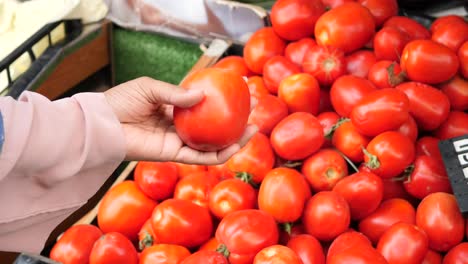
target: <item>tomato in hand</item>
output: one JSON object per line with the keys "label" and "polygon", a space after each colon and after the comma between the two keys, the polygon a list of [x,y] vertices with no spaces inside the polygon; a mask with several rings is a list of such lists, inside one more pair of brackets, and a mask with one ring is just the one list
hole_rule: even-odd
{"label": "tomato in hand", "polygon": [[213,65],[213,67],[218,68],[224,69],[236,73],[237,75],[244,76],[248,77],[252,75],[252,73],[247,66],[244,60],[241,56],[237,56],[231,55],[233,56],[227,56],[223,58],[221,58],[218,62]]}
{"label": "tomato in hand", "polygon": [[311,114],[303,112],[296,112],[286,117],[276,125],[271,134],[270,138],[272,146],[277,155],[286,160],[300,160],[306,158],[320,149],[324,142],[323,129],[316,117]]}
{"label": "tomato in hand", "polygon": [[302,64],[302,68],[305,73],[308,73],[315,77],[320,84],[326,86],[330,85],[339,77],[346,73],[346,64],[345,57],[343,51],[335,47],[331,46],[323,46],[315,45],[317,46],[310,47],[304,56]]}
{"label": "tomato in hand", "polygon": [[336,80],[333,84],[330,90],[330,96],[333,107],[338,114],[343,117],[349,117],[353,107],[363,98],[368,94],[376,90],[376,88],[371,82],[364,78],[358,77],[351,75],[344,75]]}
{"label": "tomato in hand", "polygon": [[314,237],[308,234],[300,234],[302,235],[297,235],[293,237],[288,241],[287,246],[295,252],[299,257],[302,261],[302,264],[325,264],[325,257],[324,252],[322,246],[318,240]]}
{"label": "tomato in hand", "polygon": [[340,120],[340,116],[335,112],[321,112],[317,117],[317,118],[322,126],[325,137],[325,142],[322,146],[322,148],[325,148],[333,146],[332,145],[331,141],[332,135],[334,131],[334,127],[338,122]]}
{"label": "tomato in hand", "polygon": [[448,253],[444,256],[443,263],[444,264],[461,264],[466,262],[468,258],[468,242],[464,242],[457,245],[448,251]]}
{"label": "tomato in hand", "polygon": [[244,47],[243,52],[244,59],[249,69],[253,72],[257,74],[262,74],[264,65],[269,59],[277,55],[283,55],[286,47],[286,43],[277,35],[272,27],[265,27],[256,31],[249,39],[246,43]]}
{"label": "tomato in hand", "polygon": [[132,243],[128,238],[121,234],[117,232],[109,232],[103,236],[95,242],[91,252],[89,260],[89,264],[113,264],[117,263],[136,264],[139,262],[137,252]]}
{"label": "tomato in hand", "polygon": [[433,134],[440,139],[443,140],[460,136],[468,134],[468,114],[464,112],[458,111],[451,111],[448,115],[447,119],[435,130]]}
{"label": "tomato in hand", "polygon": [[347,53],[360,49],[371,39],[375,31],[375,23],[374,18],[370,11],[365,7],[358,3],[352,2],[347,2],[323,14],[318,20],[315,26],[315,34],[316,40],[319,45],[328,45],[336,47]]}
{"label": "tomato in hand", "polygon": [[405,46],[411,39],[406,33],[396,28],[392,27],[384,27],[375,34],[373,45],[377,60],[399,61],[403,50]]}
{"label": "tomato in hand", "polygon": [[275,245],[264,248],[256,254],[253,264],[268,264],[272,263],[279,264],[303,264],[303,263],[297,254],[291,249],[285,246],[281,245]]}
{"label": "tomato in hand", "polygon": [[289,60],[295,64],[300,67],[302,66],[303,59],[307,51],[312,47],[317,45],[314,39],[310,38],[311,37],[307,37],[290,43],[286,46],[285,53],[285,57]]}
{"label": "tomato in hand", "polygon": [[416,156],[425,155],[436,159],[441,164],[443,164],[443,161],[442,156],[438,147],[439,139],[434,137],[428,136],[423,136],[418,139],[416,143]]}
{"label": "tomato in hand", "polygon": [[417,124],[413,117],[410,114],[409,117],[406,122],[403,123],[396,131],[397,131],[406,136],[413,142],[416,142],[418,138],[418,129]]}
{"label": "tomato in hand", "polygon": [[188,176],[193,174],[194,173],[207,171],[207,166],[203,165],[187,164],[175,162],[172,163],[177,167],[178,178],[179,177],[180,179]]}
{"label": "tomato in hand", "polygon": [[191,175],[181,179],[176,185],[173,198],[178,199],[190,201],[202,207],[208,208],[209,196],[211,190],[217,185],[220,180],[218,176],[215,174],[214,174],[207,171],[203,172],[195,173]]}
{"label": "tomato in hand", "polygon": [[149,197],[154,200],[160,201],[168,198],[172,196],[176,184],[178,180],[177,167],[173,163],[165,162],[149,162],[139,161],[135,169],[134,176],[135,182],[140,189]]}
{"label": "tomato in hand", "polygon": [[229,264],[229,263],[226,257],[222,254],[218,252],[214,251],[198,251],[183,260],[180,264],[201,264],[199,263],[208,264]]}
{"label": "tomato in hand", "polygon": [[270,93],[266,87],[262,77],[260,76],[253,76],[248,78],[247,83],[250,93],[250,95],[256,98],[257,98],[257,100],[266,95],[269,95]]}
{"label": "tomato in hand", "polygon": [[367,78],[370,68],[378,61],[373,51],[365,50],[359,50],[346,56],[346,64],[347,72],[352,75],[363,78]]}
{"label": "tomato in hand", "polygon": [[101,237],[103,233],[96,226],[90,225],[84,224],[86,225],[77,225],[73,226],[66,230],[53,247],[50,253],[50,259],[51,259],[64,264],[85,264],[89,263],[89,259],[94,243]]}
{"label": "tomato in hand", "polygon": [[376,87],[381,89],[386,88],[394,87],[403,82],[405,78],[405,74],[402,71],[400,65],[394,62],[387,60],[379,61],[372,66],[369,71],[368,78]]}
{"label": "tomato in hand", "polygon": [[334,255],[338,254],[343,251],[345,251],[351,248],[358,247],[372,247],[371,241],[363,234],[359,232],[355,231],[351,229],[351,230],[345,232],[341,234],[331,243],[327,253],[327,260],[331,258]]}
{"label": "tomato in hand", "polygon": [[139,250],[143,250],[146,248],[150,247],[158,242],[153,230],[151,221],[150,217],[145,223],[140,230],[138,234],[138,242]]}
{"label": "tomato in hand", "polygon": [[451,49],[455,52],[458,52],[459,48],[464,42],[468,41],[468,23],[464,21],[453,21],[451,22],[447,21],[447,22],[439,24],[436,28],[432,33],[431,39],[435,42],[439,43]]}
{"label": "tomato in hand", "polygon": [[165,244],[158,244],[145,249],[140,256],[139,264],[179,264],[185,259],[190,256],[190,251],[186,248],[182,246],[177,245]]}
{"label": "tomato in hand", "polygon": [[211,191],[209,197],[209,207],[211,212],[219,219],[221,219],[231,212],[248,209],[254,209],[256,205],[257,199],[257,195],[253,187],[247,182],[246,183],[243,179],[239,179],[229,179],[219,182]]}
{"label": "tomato in hand", "polygon": [[125,181],[116,185],[109,190],[102,199],[97,214],[97,220],[99,228],[105,233],[114,232],[118,232],[124,235],[133,241],[137,241],[138,233],[143,225],[150,216],[157,203],[145,195],[137,186],[134,181]]}
{"label": "tomato in hand", "polygon": [[283,56],[278,55],[271,58],[265,63],[263,70],[263,79],[266,86],[270,93],[274,94],[278,94],[278,88],[280,85],[281,81],[290,76],[301,72],[300,67],[296,65],[292,62],[287,59]]}
{"label": "tomato in hand", "polygon": [[423,261],[422,260],[422,264],[442,264],[442,256],[438,253],[437,252],[430,249],[427,252],[425,257]]}
{"label": "tomato in hand", "polygon": [[281,100],[277,97],[272,95],[266,95],[259,99],[257,104],[252,111],[249,117],[248,124],[255,124],[258,128],[260,132],[266,135],[270,135],[271,132],[276,125],[283,119],[288,116],[288,108],[286,104]]}
{"label": "tomato in hand", "polygon": [[370,139],[359,132],[355,126],[348,120],[339,125],[338,127],[334,132],[332,138],[332,144],[347,157],[354,162],[360,162],[364,160],[363,149],[367,147],[367,146],[370,141]]}
{"label": "tomato in hand", "polygon": [[270,17],[273,28],[278,35],[284,39],[292,41],[311,36],[313,36],[315,24],[319,17],[325,12],[325,8],[321,1],[322,0],[278,0],[273,5],[271,10]]}
{"label": "tomato in hand", "polygon": [[288,105],[289,113],[300,112],[307,112],[312,114],[317,115],[319,111],[320,101],[320,88],[319,84],[315,78],[311,75],[306,73],[298,73],[290,76],[284,79],[280,84],[278,91],[278,97],[282,100]]}
{"label": "tomato in hand", "polygon": [[423,199],[416,210],[416,224],[427,234],[429,241],[429,247],[434,250],[445,252],[462,241],[464,236],[465,225],[465,221],[459,210],[457,202],[453,194],[440,192],[436,193],[430,194]]}
{"label": "tomato in hand", "polygon": [[383,27],[393,27],[398,29],[404,32],[414,40],[423,39],[430,39],[431,35],[429,31],[421,24],[417,22],[417,21],[405,16],[394,16],[390,18],[383,24]]}
{"label": "tomato in hand", "polygon": [[458,55],[460,64],[460,72],[463,77],[467,79],[468,79],[468,41],[465,41],[465,43],[461,45],[461,46],[458,51]]}
{"label": "tomato in hand", "polygon": [[457,75],[449,81],[439,86],[441,90],[448,98],[450,102],[451,110],[462,111],[468,110],[468,80],[467,80]]}

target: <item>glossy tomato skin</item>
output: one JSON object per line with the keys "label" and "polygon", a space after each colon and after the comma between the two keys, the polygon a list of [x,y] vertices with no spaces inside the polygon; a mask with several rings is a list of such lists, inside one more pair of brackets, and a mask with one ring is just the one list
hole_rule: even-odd
{"label": "glossy tomato skin", "polygon": [[284,79],[280,84],[278,91],[278,97],[284,101],[288,105],[289,113],[298,112],[307,112],[312,114],[317,115],[319,111],[320,101],[320,87],[318,82],[315,77],[309,74],[305,73],[298,73],[290,76]]}
{"label": "glossy tomato skin", "polygon": [[440,192],[428,195],[422,200],[417,209],[416,214],[416,223],[428,236],[430,249],[445,252],[462,241],[464,236],[465,221],[459,210],[456,199],[453,194]]}
{"label": "glossy tomato skin", "polygon": [[364,96],[353,108],[350,115],[351,120],[355,127],[363,134],[369,136],[376,136],[384,132],[396,129],[408,120],[409,116],[409,100],[405,93],[395,89],[387,88],[374,91]]}
{"label": "glossy tomato skin", "polygon": [[199,263],[208,264],[229,264],[229,262],[226,257],[222,254],[218,252],[214,251],[198,251],[183,260],[180,264],[201,264]]}
{"label": "glossy tomato skin", "polygon": [[235,177],[235,173],[228,169],[227,162],[226,162],[222,164],[214,165],[207,166],[207,170],[209,174],[212,174],[217,176],[220,180],[231,179]]}
{"label": "glossy tomato skin", "polygon": [[380,89],[394,87],[403,82],[404,80],[404,75],[402,72],[400,65],[392,61],[386,60],[381,60],[376,63],[371,67],[369,71],[368,78],[376,87]]}
{"label": "glossy tomato skin", "polygon": [[417,124],[413,117],[410,114],[408,120],[401,125],[397,130],[397,131],[406,136],[413,142],[416,142],[418,138],[418,129]]}
{"label": "glossy tomato skin", "polygon": [[145,249],[140,256],[139,264],[179,264],[185,259],[190,256],[190,251],[186,248],[178,245],[164,244],[158,244]]}
{"label": "glossy tomato skin", "polygon": [[342,251],[335,255],[332,255],[326,264],[354,263],[377,264],[389,264],[385,259],[377,250],[372,247],[368,246],[358,246],[356,247],[352,247],[348,249]]}
{"label": "glossy tomato skin", "polygon": [[345,232],[340,235],[333,241],[328,249],[327,256],[327,260],[331,258],[334,255],[338,254],[343,251],[347,250],[354,247],[372,247],[371,241],[363,234],[354,230],[350,230]]}
{"label": "glossy tomato skin", "polygon": [[370,138],[360,133],[357,128],[353,125],[351,121],[346,121],[339,126],[335,131],[332,137],[332,144],[353,162],[360,162],[364,160],[364,157],[362,149],[364,147],[365,149],[370,141]]}
{"label": "glossy tomato skin", "polygon": [[308,234],[301,234],[293,237],[288,241],[287,246],[293,250],[299,257],[302,261],[303,264],[325,264],[325,257],[324,252],[322,246],[318,240],[314,237]]}
{"label": "glossy tomato skin", "polygon": [[416,143],[416,156],[425,155],[436,159],[441,164],[443,164],[443,161],[442,156],[438,147],[439,139],[431,136],[423,136],[418,139]]}
{"label": "glossy tomato skin", "polygon": [[333,107],[338,114],[343,117],[349,117],[353,107],[363,98],[368,94],[376,90],[376,88],[371,82],[364,78],[358,77],[351,75],[344,75],[336,80],[333,84],[330,90],[330,96]]}
{"label": "glossy tomato skin", "polygon": [[151,217],[152,225],[155,235],[160,243],[174,244],[190,248],[201,245],[209,239],[213,230],[213,225],[211,216],[208,209],[200,206],[190,201],[177,199],[167,199],[156,207]]}
{"label": "glossy tomato skin", "polygon": [[149,197],[154,200],[158,201],[163,200],[172,196],[174,189],[178,179],[177,168],[173,163],[165,162],[149,162],[139,161],[135,169],[134,176],[135,182],[140,189]]}
{"label": "glossy tomato skin", "polygon": [[377,249],[385,258],[389,263],[420,264],[423,260],[429,248],[428,238],[422,229],[412,224],[401,222],[393,225],[383,234],[378,243]]}
{"label": "glossy tomato skin", "polygon": [[282,80],[290,76],[301,72],[300,67],[296,65],[287,59],[283,56],[278,55],[269,59],[265,64],[263,68],[263,77],[266,87],[270,93],[274,94],[278,94],[278,88]]}
{"label": "glossy tomato skin", "polygon": [[376,27],[378,27],[382,25],[385,21],[392,17],[397,15],[398,13],[398,4],[396,0],[359,0],[358,2],[369,9],[373,16],[375,21]]}
{"label": "glossy tomato skin", "polygon": [[250,184],[239,179],[228,179],[218,183],[211,191],[209,197],[209,207],[211,212],[219,219],[221,219],[231,212],[236,211],[248,209],[254,209],[256,205],[257,195],[253,188]]}
{"label": "glossy tomato skin", "polygon": [[285,246],[281,245],[275,245],[264,248],[256,254],[253,264],[267,264],[271,263],[280,264],[302,264],[302,262],[298,255],[291,249]]}
{"label": "glossy tomato skin", "polygon": [[430,40],[413,40],[406,45],[402,53],[401,62],[400,62],[402,70],[405,71],[409,79],[413,81],[426,83],[429,84],[438,84],[449,80],[455,76],[459,68],[459,61],[456,53],[449,48],[443,45]]}
{"label": "glossy tomato skin", "polygon": [[365,50],[358,50],[346,56],[346,64],[347,72],[352,75],[363,78],[367,78],[370,68],[378,61],[373,51]]}
{"label": "glossy tomato skin", "polygon": [[338,48],[331,46],[321,46],[317,45],[317,46],[310,47],[304,56],[302,64],[302,70],[306,73],[308,73],[315,77],[320,84],[326,86],[330,85],[339,77],[346,73],[346,65],[345,56],[342,50]]}
{"label": "glossy tomato skin", "polygon": [[309,49],[309,48],[317,45],[314,39],[310,38],[311,37],[307,37],[290,43],[286,46],[285,53],[285,57],[289,60],[295,64],[300,67],[302,66],[303,59],[306,53]]}
{"label": "glossy tomato skin", "polygon": [[468,134],[468,114],[464,112],[458,111],[451,111],[448,116],[446,120],[435,130],[433,134],[437,137],[442,140],[456,137]]}
{"label": "glossy tomato skin", "polygon": [[416,212],[413,206],[407,201],[399,198],[385,200],[375,211],[368,216],[363,219],[359,222],[359,231],[365,235],[375,244],[376,244],[385,231],[389,229],[392,225],[398,222],[403,222],[411,224],[415,223]]}
{"label": "glossy tomato skin", "polygon": [[117,232],[111,232],[106,234],[95,242],[94,246],[93,246],[89,260],[89,264],[112,264],[119,263],[138,264],[138,257],[137,252],[132,243],[128,238],[121,234]]}
{"label": "glossy tomato skin", "polygon": [[324,134],[326,139],[324,144],[323,144],[322,148],[327,148],[332,146],[331,141],[332,133],[332,129],[334,125],[338,123],[340,117],[336,112],[332,111],[324,111],[326,112],[322,112],[317,116],[317,120],[318,118],[320,124],[322,125]]}
{"label": "glossy tomato skin", "polygon": [[252,75],[252,73],[247,66],[243,58],[240,56],[231,55],[220,59],[213,67],[227,70],[232,71],[237,74],[241,76],[245,76],[248,77]]}
{"label": "glossy tomato skin", "polygon": [[445,255],[443,260],[443,264],[461,264],[465,262],[468,258],[468,242],[463,242],[454,247]]}
{"label": "glossy tomato skin", "polygon": [[332,9],[337,7],[347,2],[351,2],[356,0],[322,0],[322,2],[325,6],[326,10]]}
{"label": "glossy tomato skin", "polygon": [[432,33],[431,39],[436,42],[442,44],[457,53],[459,49],[464,42],[468,41],[468,23],[464,21],[458,22],[460,21],[451,21],[453,22],[448,22],[437,25],[439,26]]}
{"label": "glossy tomato skin", "polygon": [[243,52],[244,59],[249,69],[253,72],[257,74],[262,74],[264,65],[268,59],[277,55],[283,55],[286,47],[286,43],[276,34],[272,27],[264,27],[255,32],[249,39],[246,43],[244,47]]}
{"label": "glossy tomato skin", "polygon": [[257,104],[254,108],[249,117],[248,124],[255,124],[258,128],[260,132],[266,135],[270,135],[271,132],[276,125],[282,120],[287,117],[288,113],[288,108],[286,104],[282,100],[275,96],[271,95],[266,95],[259,99]]}
{"label": "glossy tomato skin", "polygon": [[430,27],[430,32],[432,33],[436,31],[438,31],[438,29],[448,24],[450,24],[454,22],[458,23],[465,22],[464,20],[461,16],[455,15],[445,15],[440,17],[439,17],[433,21]]}
{"label": "glossy tomato skin", "polygon": [[270,138],[272,146],[277,155],[286,160],[298,160],[303,159],[314,153],[320,149],[324,142],[323,129],[316,117],[311,114],[303,112],[296,112],[286,117],[276,125],[271,134]]}
{"label": "glossy tomato skin", "polygon": [[377,60],[382,60],[399,61],[403,50],[406,44],[410,41],[410,37],[404,32],[396,28],[392,27],[384,27],[375,34],[373,45]]}
{"label": "glossy tomato skin", "polygon": [[[409,100],[410,113],[414,118],[418,125],[423,130],[433,130],[440,126],[447,118],[450,110],[450,103],[448,97],[441,91],[429,85],[416,82],[406,82],[397,86],[396,89],[405,93]],[[433,106],[437,104],[437,108]]]}
{"label": "glossy tomato skin", "polygon": [[330,241],[348,229],[350,222],[350,209],[345,199],[337,193],[330,191],[324,191],[316,194],[307,201],[304,211],[302,221],[308,234],[312,235],[321,241]]}
{"label": "glossy tomato skin", "polygon": [[99,228],[101,229],[103,233],[118,232],[124,235],[133,241],[136,241],[138,233],[145,222],[150,216],[157,203],[145,195],[137,186],[134,181],[124,181],[111,188],[104,196],[99,207],[97,218]]}
{"label": "glossy tomato skin", "polygon": [[186,177],[195,173],[207,171],[207,166],[203,165],[187,164],[174,162],[171,164],[174,164],[177,168],[178,177],[181,179],[182,178]]}
{"label": "glossy tomato skin", "polygon": [[460,64],[460,73],[464,78],[468,79],[468,41],[465,41],[465,43],[461,45],[461,46],[458,51],[458,55]]}
{"label": "glossy tomato skin", "polygon": [[311,36],[314,32],[315,23],[318,19],[325,11],[325,7],[320,0],[314,0],[310,1],[304,0],[280,0],[275,2],[272,7],[270,17],[273,28],[275,31],[281,38],[292,41]]}
{"label": "glossy tomato skin", "polygon": [[328,45],[336,47],[342,50],[346,53],[350,53],[363,47],[372,37],[375,31],[375,25],[374,18],[370,11],[365,7],[358,3],[352,2],[347,2],[323,14],[318,20],[315,27],[315,34],[316,40],[319,45]]}
{"label": "glossy tomato skin", "polygon": [[430,249],[429,249],[422,263],[423,264],[442,264],[442,256],[438,253],[437,252]]}
{"label": "glossy tomato skin", "polygon": [[207,250],[210,251],[216,251],[219,246],[220,246],[220,242],[214,237],[211,238],[211,239],[206,242],[202,245],[200,247],[198,250],[199,251]]}
{"label": "glossy tomato skin", "polygon": [[462,111],[468,110],[468,80],[465,79],[458,75],[457,75],[449,81],[439,86],[441,90],[448,98],[450,102],[451,110]]}
{"label": "glossy tomato skin", "polygon": [[214,188],[220,180],[218,176],[213,173],[207,172],[203,172],[195,173],[180,180],[176,185],[173,198],[178,199],[190,201],[204,208],[208,208],[209,196],[210,191]]}
{"label": "glossy tomato skin", "polygon": [[270,94],[270,93],[266,87],[262,77],[260,76],[252,76],[248,78],[247,83],[249,89],[250,95],[258,99],[264,96]]}
{"label": "glossy tomato skin", "polygon": [[429,31],[423,25],[412,19],[408,17],[404,16],[394,16],[390,18],[383,24],[383,27],[395,27],[409,35],[413,40],[422,39],[430,39],[431,35]]}
{"label": "glossy tomato skin", "polygon": [[102,232],[96,226],[90,225],[75,225],[66,230],[53,247],[50,253],[50,259],[66,264],[85,264],[89,263],[89,259],[94,243],[102,236]]}

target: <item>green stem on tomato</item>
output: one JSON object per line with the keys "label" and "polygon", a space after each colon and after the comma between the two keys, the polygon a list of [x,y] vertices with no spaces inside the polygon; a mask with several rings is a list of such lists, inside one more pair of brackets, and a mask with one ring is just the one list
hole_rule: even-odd
{"label": "green stem on tomato", "polygon": [[335,152],[336,150],[345,160],[355,171],[355,172],[359,172],[359,170],[355,164],[343,153],[339,150],[335,148]]}
{"label": "green stem on tomato", "polygon": [[283,166],[284,167],[290,168],[294,168],[298,167],[302,165],[302,162],[300,161],[288,161],[284,163]]}
{"label": "green stem on tomato", "polygon": [[361,147],[363,152],[368,158],[369,156],[369,161],[365,163],[366,166],[373,170],[379,168],[380,166],[380,162],[376,156],[372,154],[366,149],[362,146]]}
{"label": "green stem on tomato", "polygon": [[291,235],[291,233],[293,225],[293,224],[288,222],[286,223],[282,223],[281,225],[283,230],[289,235]]}
{"label": "green stem on tomato", "polygon": [[153,245],[154,241],[153,237],[146,231],[145,231],[143,239],[139,241],[139,248],[141,251],[145,249],[146,248],[151,247]]}
{"label": "green stem on tomato", "polygon": [[230,252],[225,244],[221,244],[217,247],[216,252],[217,252],[222,254],[225,258],[229,258]]}
{"label": "green stem on tomato", "polygon": [[332,126],[328,132],[324,135],[326,139],[331,140],[336,129],[344,123],[351,121],[349,120],[351,119],[342,117]]}
{"label": "green stem on tomato", "polygon": [[236,178],[242,181],[251,185],[252,187],[257,188],[259,187],[258,184],[253,181],[253,177],[250,173],[246,172],[235,172],[235,178]]}
{"label": "green stem on tomato", "polygon": [[399,74],[395,74],[395,67],[396,63],[394,61],[387,69],[388,81],[391,86],[394,87],[405,81],[406,77],[406,76],[405,72],[401,71]]}

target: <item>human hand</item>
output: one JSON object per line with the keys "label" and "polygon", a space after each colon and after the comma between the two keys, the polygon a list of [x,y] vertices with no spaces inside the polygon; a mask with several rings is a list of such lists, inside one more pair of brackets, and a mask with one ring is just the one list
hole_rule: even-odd
{"label": "human hand", "polygon": [[142,77],[122,84],[108,90],[104,94],[113,111],[122,125],[126,140],[126,160],[165,161],[172,161],[185,163],[213,165],[223,163],[244,146],[258,130],[255,126],[249,125],[238,142],[218,152],[201,152],[186,146],[176,132],[172,118],[173,106],[184,107],[190,107],[201,101],[205,94],[200,90],[186,90],[180,87],[146,77]]}

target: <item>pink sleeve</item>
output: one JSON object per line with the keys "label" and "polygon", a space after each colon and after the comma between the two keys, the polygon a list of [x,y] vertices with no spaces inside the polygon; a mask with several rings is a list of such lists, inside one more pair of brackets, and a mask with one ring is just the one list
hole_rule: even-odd
{"label": "pink sleeve", "polygon": [[50,232],[62,221],[87,201],[102,185],[124,158],[125,154],[125,140],[121,126],[102,93],[82,93],[69,98],[52,102],[37,93],[25,92],[17,102],[10,97],[0,97],[0,111],[3,117],[5,132],[5,140],[0,160],[0,250],[39,253]]}

